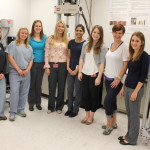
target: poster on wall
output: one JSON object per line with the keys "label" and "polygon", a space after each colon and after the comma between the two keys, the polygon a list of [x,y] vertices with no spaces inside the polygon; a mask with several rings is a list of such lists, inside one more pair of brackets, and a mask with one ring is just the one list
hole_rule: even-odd
{"label": "poster on wall", "polygon": [[109,29],[110,33],[113,25],[121,23],[122,24],[126,27],[126,33],[131,33],[137,31],[142,31],[140,32],[146,31],[150,31],[150,0],[110,0],[110,12]]}

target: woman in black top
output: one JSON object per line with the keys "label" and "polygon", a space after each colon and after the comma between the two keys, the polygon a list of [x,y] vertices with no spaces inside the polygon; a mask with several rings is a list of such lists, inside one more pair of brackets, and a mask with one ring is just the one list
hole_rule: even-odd
{"label": "woman in black top", "polygon": [[145,39],[143,33],[139,32],[134,32],[136,33],[133,33],[130,40],[129,49],[129,54],[130,52],[128,67],[128,73],[125,82],[125,84],[122,89],[120,93],[122,97],[124,94],[125,99],[125,103],[127,112],[128,120],[128,130],[125,136],[120,136],[118,139],[120,140],[120,144],[125,145],[136,145],[139,133],[140,121],[139,117],[140,111],[140,107],[141,101],[144,91],[143,85],[147,76],[149,64],[149,60],[148,55],[144,50],[145,44]]}
{"label": "woman in black top", "polygon": [[[4,108],[6,96],[6,83],[5,79],[6,67],[6,57],[3,45],[2,44],[1,42],[0,44],[0,120],[6,120],[7,118],[4,114]],[[2,34],[2,30],[0,27],[0,39],[1,41]]]}

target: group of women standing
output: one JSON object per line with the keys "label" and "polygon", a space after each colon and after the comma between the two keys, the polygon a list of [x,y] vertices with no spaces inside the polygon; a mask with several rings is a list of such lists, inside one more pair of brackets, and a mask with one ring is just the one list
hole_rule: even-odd
{"label": "group of women standing", "polygon": [[[41,87],[44,70],[48,77],[49,86],[48,109],[47,113],[49,114],[55,111],[61,115],[64,104],[64,91],[67,77],[68,97],[68,109],[64,116],[74,117],[78,115],[79,109],[81,102],[85,110],[85,116],[81,121],[81,123],[89,125],[94,122],[94,115],[98,107],[99,101],[99,87],[103,73],[104,73],[104,77],[106,86],[106,95],[104,101],[104,105],[107,121],[106,125],[101,126],[104,130],[103,135],[109,135],[115,129],[117,129],[117,125],[116,121],[117,115],[117,102],[116,102],[118,93],[125,96],[125,101],[128,119],[128,130],[126,135],[118,138],[120,140],[120,144],[127,145],[136,145],[139,132],[139,116],[140,104],[143,93],[143,84],[147,76],[149,61],[148,54],[144,51],[145,41],[143,33],[139,32],[135,32],[131,37],[129,45],[129,49],[122,40],[125,30],[124,26],[120,24],[114,25],[112,29],[112,33],[114,40],[109,49],[104,44],[103,38],[104,36],[103,28],[98,25],[94,26],[87,42],[83,39],[83,35],[85,32],[84,26],[80,24],[76,26],[75,31],[76,38],[70,41],[67,36],[67,29],[65,23],[59,21],[56,25],[54,35],[47,37],[43,32],[42,22],[39,20],[35,20],[32,26],[31,34],[28,33],[28,29],[22,28],[19,30],[16,41],[10,43],[6,49],[6,53],[8,54],[9,68],[9,76],[11,93],[10,98],[10,113],[9,120],[14,122],[16,114],[20,115],[22,117],[26,117],[26,113],[24,112],[24,108],[27,97],[28,97],[29,108],[30,112],[34,110],[34,106],[35,104],[38,110],[42,110],[41,103]],[[1,60],[0,67],[0,87],[0,91],[3,97],[0,97],[0,119],[4,120],[8,119],[4,115],[5,92],[4,89],[6,88],[5,79],[6,58],[3,46],[0,43],[0,56]],[[30,71],[31,73],[31,80],[30,77]],[[56,94],[56,88],[57,90],[57,97]]]}

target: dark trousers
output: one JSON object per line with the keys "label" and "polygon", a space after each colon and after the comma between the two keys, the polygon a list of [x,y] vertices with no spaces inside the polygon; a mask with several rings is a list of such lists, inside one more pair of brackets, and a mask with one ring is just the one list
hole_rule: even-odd
{"label": "dark trousers", "polygon": [[86,75],[82,73],[82,97],[83,103],[82,103],[85,110],[85,111],[89,111],[96,112],[96,111],[99,107],[99,86],[95,86],[95,79],[97,78],[97,74],[96,77],[92,77],[88,75]]}
{"label": "dark trousers", "polygon": [[[53,67],[53,64],[55,63],[50,63],[50,75],[48,76],[49,88],[49,95],[48,106],[48,110],[54,111],[55,109],[58,110],[62,110],[64,105],[64,93],[66,78],[67,75],[66,62],[62,63],[58,63],[58,67],[56,68]],[[55,98],[56,88],[56,87],[58,83],[57,99],[56,99]],[[56,106],[55,105],[55,99],[56,100]]]}
{"label": "dark trousers", "polygon": [[[73,76],[68,73],[67,79],[67,83],[68,97],[68,101],[67,103],[68,107],[68,111],[71,111],[75,113],[78,113],[80,105],[81,99],[81,93],[82,95],[81,87],[81,83],[78,79],[78,75]],[[74,96],[74,88],[75,90],[75,99]]]}
{"label": "dark trousers", "polygon": [[111,83],[114,81],[111,81],[105,80],[106,90],[107,93],[104,100],[104,106],[106,114],[108,118],[112,118],[114,113],[117,111],[117,96],[120,91],[122,87],[122,83],[120,82],[116,88],[111,88]]}
{"label": "dark trousers", "polygon": [[35,106],[33,105],[40,106],[41,104],[41,88],[42,82],[44,71],[43,66],[44,68],[44,62],[39,62],[41,63],[35,62],[34,62],[31,69],[31,75],[30,88],[28,96],[28,100],[29,106]]}

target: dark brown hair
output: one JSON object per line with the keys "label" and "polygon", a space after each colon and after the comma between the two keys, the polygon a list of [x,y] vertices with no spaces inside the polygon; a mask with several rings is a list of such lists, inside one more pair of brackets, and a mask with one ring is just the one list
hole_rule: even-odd
{"label": "dark brown hair", "polygon": [[99,54],[101,50],[101,47],[103,43],[103,38],[104,34],[103,36],[103,30],[102,26],[96,25],[95,25],[92,30],[89,38],[89,42],[87,44],[88,46],[86,52],[90,52],[92,48],[93,44],[93,40],[92,35],[93,31],[97,28],[98,29],[100,34],[100,38],[99,39],[95,45],[93,50],[95,54]]}
{"label": "dark brown hair", "polygon": [[41,20],[35,20],[32,25],[32,27],[31,31],[30,36],[33,37],[35,32],[34,29],[35,25],[37,22],[41,23],[41,27],[42,27],[40,34],[40,38],[42,41],[44,33],[43,32],[43,26]]}
{"label": "dark brown hair", "polygon": [[112,31],[113,32],[120,31],[121,29],[124,35],[125,32],[125,27],[121,24],[117,24],[113,26]]}
{"label": "dark brown hair", "polygon": [[[129,58],[130,62],[131,60],[135,61],[133,60],[138,60],[143,52],[144,51],[145,43],[145,38],[143,33],[141,32],[134,32],[131,37],[130,39],[129,50],[129,54],[130,54]],[[134,50],[131,45],[132,37],[135,36],[136,36],[141,40],[142,44],[139,51],[138,52],[135,58],[133,58]]]}

